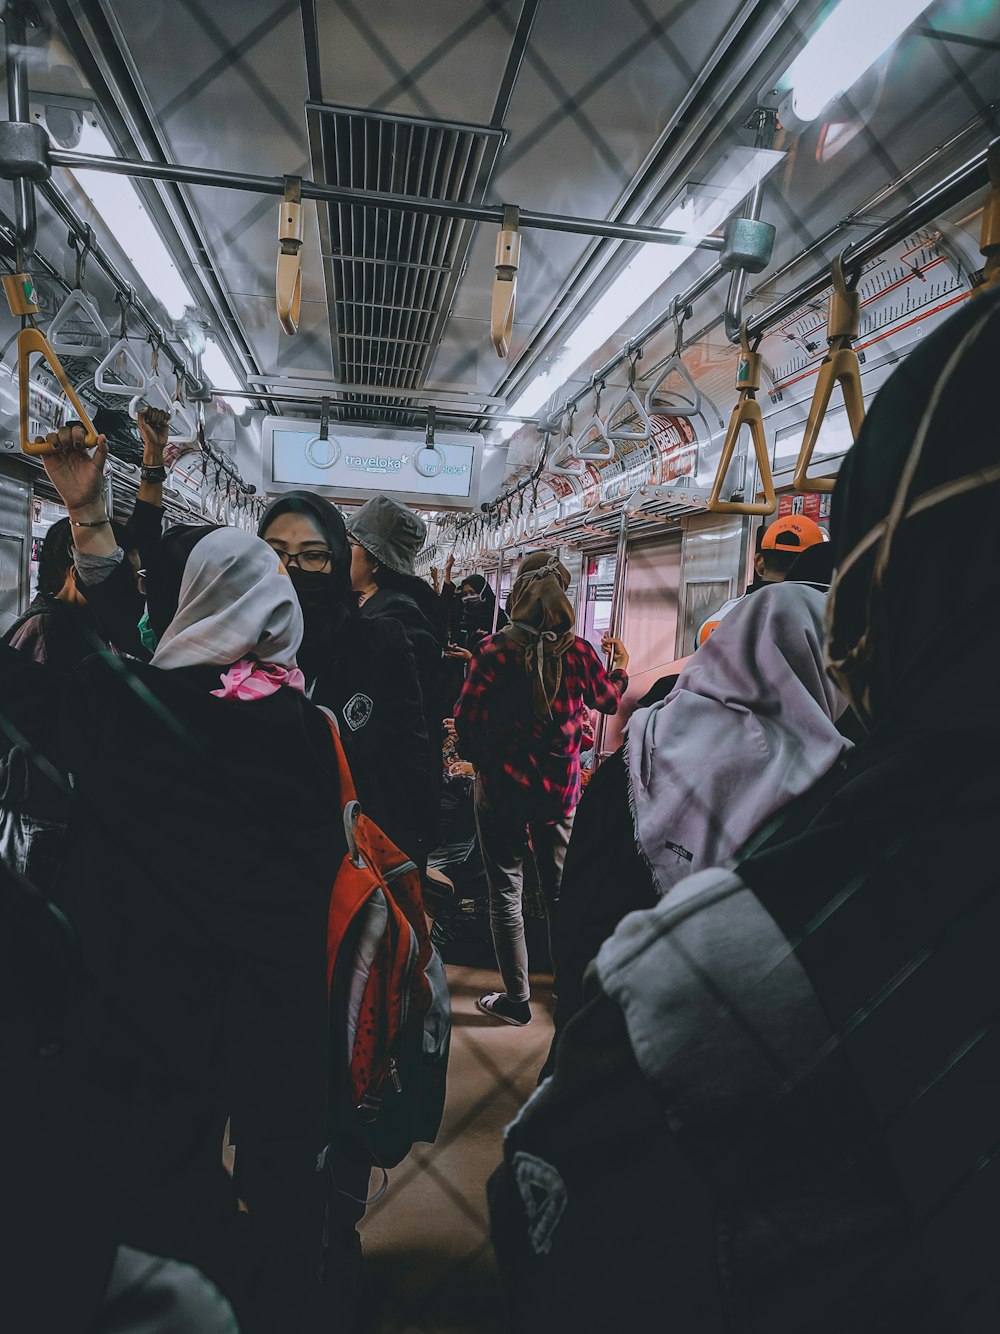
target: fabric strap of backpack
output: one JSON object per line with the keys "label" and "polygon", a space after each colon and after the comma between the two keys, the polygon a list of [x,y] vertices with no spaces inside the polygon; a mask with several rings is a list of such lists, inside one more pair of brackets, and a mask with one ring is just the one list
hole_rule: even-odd
{"label": "fabric strap of backpack", "polygon": [[340,785],[341,804],[344,808],[352,801],[357,802],[357,793],[341,739],[339,727],[335,714],[324,706],[317,706],[327,719],[333,739],[337,758],[338,774]]}

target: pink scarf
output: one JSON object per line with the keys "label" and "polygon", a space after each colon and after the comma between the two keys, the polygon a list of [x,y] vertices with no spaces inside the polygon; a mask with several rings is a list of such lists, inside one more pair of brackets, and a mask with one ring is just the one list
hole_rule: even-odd
{"label": "pink scarf", "polygon": [[243,659],[221,676],[222,688],[211,692],[213,696],[244,701],[258,700],[272,695],[285,685],[304,694],[306,685],[303,674],[297,666],[287,669],[272,663],[261,664],[251,659]]}

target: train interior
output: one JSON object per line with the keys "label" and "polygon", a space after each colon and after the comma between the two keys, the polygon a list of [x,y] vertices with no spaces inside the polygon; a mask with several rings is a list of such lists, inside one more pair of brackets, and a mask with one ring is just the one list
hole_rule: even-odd
{"label": "train interior", "polygon": [[[503,607],[522,555],[544,548],[568,567],[579,632],[598,649],[606,633],[621,637],[632,655],[624,708],[597,726],[597,761],[617,750],[637,700],[695,651],[699,628],[752,580],[756,532],[776,515],[804,513],[826,529],[833,481],[871,400],[896,366],[970,296],[983,275],[983,213],[1000,172],[988,149],[1000,132],[1000,7],[991,0],[838,0],[442,0],[419,5],[397,0],[9,0],[3,9],[8,117],[0,135],[0,238],[9,308],[0,317],[0,629],[8,629],[33,598],[41,539],[64,510],[29,442],[83,415],[109,440],[108,501],[123,519],[132,507],[141,452],[134,416],[143,399],[171,413],[165,508],[169,522],[216,522],[254,530],[267,502],[296,486],[320,492],[349,514],[379,492],[405,500],[428,524],[417,570],[485,575]],[[364,1222],[371,1331],[491,1331],[507,1328],[489,1238],[484,1182],[500,1157],[503,1129],[531,1092],[547,1048],[551,1003],[543,929],[529,940],[542,1003],[529,1036],[485,1021],[471,1002],[495,977],[488,936],[448,962],[456,1018],[448,1106],[439,1144],[416,1150]]]}

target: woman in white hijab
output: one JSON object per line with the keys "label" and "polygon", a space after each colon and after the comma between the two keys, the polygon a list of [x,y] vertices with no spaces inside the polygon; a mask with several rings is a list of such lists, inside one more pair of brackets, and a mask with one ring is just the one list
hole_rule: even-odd
{"label": "woman in white hijab", "polygon": [[824,671],[823,650],[825,594],[814,586],[788,582],[768,585],[743,598],[688,662],[667,698],[631,716],[624,748],[603,763],[583,799],[567,858],[553,941],[559,996],[555,1015],[556,1037],[583,1004],[583,976],[589,963],[626,913],[651,906],[691,871],[727,862],[769,818],[828,774],[837,781],[837,761],[852,745],[834,725],[847,704]]}
{"label": "woman in white hijab", "polygon": [[153,656],[152,666],[165,670],[213,665],[230,667],[216,696],[246,700],[265,698],[285,684],[303,693],[305,681],[294,660],[302,637],[303,617],[286,569],[271,547],[258,538],[236,528],[220,528],[209,532],[195,544],[184,566],[178,608]]}
{"label": "woman in white hijab", "polygon": [[666,893],[678,880],[704,867],[724,864],[767,819],[827,773],[850,745],[834,724],[848,705],[825,672],[823,651],[825,595],[807,584],[785,582],[764,587],[742,601],[689,661],[667,699],[635,713],[629,723],[626,745],[630,795],[637,843],[652,871],[660,894]]}
{"label": "woman in white hijab", "polygon": [[[176,584],[163,576],[149,591],[163,629],[152,665],[96,654],[67,677],[0,645],[0,696],[4,714],[28,744],[30,760],[62,778],[72,802],[62,871],[53,898],[76,932],[81,965],[68,1008],[66,1085],[52,1098],[32,1064],[9,1073],[50,1138],[64,1136],[99,1174],[105,1233],[118,1244],[192,1265],[209,1279],[234,1309],[241,1331],[293,1329],[303,1334],[343,1326],[359,1252],[353,1225],[364,1209],[330,1192],[314,1164],[329,1140],[327,1101],[329,999],[326,982],[326,921],[332,886],[345,852],[335,751],[328,722],[304,696],[295,657],[303,629],[297,597],[276,553],[258,538],[237,529],[170,531],[163,545],[176,556]],[[107,525],[101,445],[91,457],[68,427],[45,464],[70,513],[82,579],[132,579]],[[50,1229],[21,1224],[11,1269],[30,1275],[42,1261],[76,1297],[81,1321],[108,1278],[80,1239],[36,1253]],[[228,1116],[232,1115],[236,1183],[222,1171],[221,1145]],[[339,1176],[340,1188],[364,1200],[368,1172]],[[105,1096],[95,1103],[69,1057],[85,1065]],[[46,1170],[42,1151],[31,1165],[37,1175]],[[237,1211],[237,1193],[250,1209],[250,1219]]]}

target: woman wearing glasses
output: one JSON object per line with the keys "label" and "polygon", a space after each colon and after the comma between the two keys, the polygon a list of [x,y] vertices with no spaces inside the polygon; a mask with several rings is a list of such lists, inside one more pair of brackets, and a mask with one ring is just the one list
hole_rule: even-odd
{"label": "woman wearing glasses", "polygon": [[257,532],[275,550],[287,570],[299,600],[305,624],[298,660],[312,700],[335,711],[362,807],[387,835],[422,867],[426,859],[426,834],[417,797],[423,790],[431,752],[423,719],[423,704],[413,655],[402,626],[392,617],[362,618],[351,585],[351,551],[343,518],[330,501],[306,491],[292,491],[275,501],[265,512]]}

